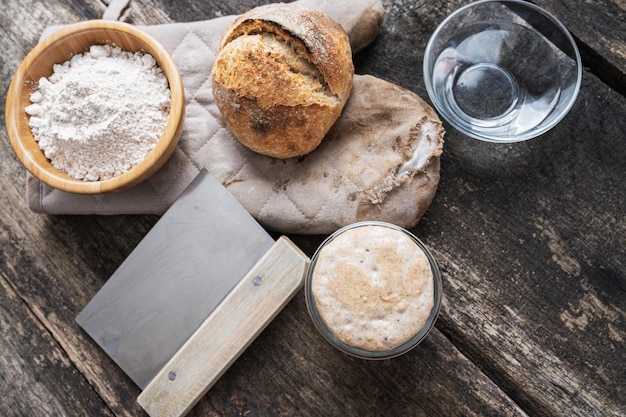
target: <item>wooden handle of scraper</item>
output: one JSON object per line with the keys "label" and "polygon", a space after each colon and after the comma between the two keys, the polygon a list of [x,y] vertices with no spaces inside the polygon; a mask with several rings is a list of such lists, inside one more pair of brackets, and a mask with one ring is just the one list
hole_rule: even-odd
{"label": "wooden handle of scraper", "polygon": [[138,402],[151,417],[177,417],[184,416],[214,384],[301,288],[310,260],[305,254],[286,237],[281,237],[226,297],[206,320],[147,386],[138,398]]}

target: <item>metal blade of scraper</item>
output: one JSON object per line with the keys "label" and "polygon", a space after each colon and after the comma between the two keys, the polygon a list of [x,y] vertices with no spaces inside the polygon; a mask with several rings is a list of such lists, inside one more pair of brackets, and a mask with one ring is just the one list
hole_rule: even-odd
{"label": "metal blade of scraper", "polygon": [[149,232],[77,317],[77,322],[130,377],[139,387],[144,388],[216,308],[224,298],[274,244],[274,240],[234,198],[211,173],[203,170]]}

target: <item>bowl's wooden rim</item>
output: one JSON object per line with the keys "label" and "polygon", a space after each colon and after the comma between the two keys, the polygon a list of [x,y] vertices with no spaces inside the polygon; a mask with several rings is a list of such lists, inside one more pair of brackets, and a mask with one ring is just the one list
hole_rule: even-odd
{"label": "bowl's wooden rim", "polygon": [[[181,76],[173,59],[167,50],[155,39],[144,31],[132,25],[123,22],[103,20],[91,20],[65,26],[36,45],[27,55],[18,68],[8,89],[5,110],[5,123],[10,142],[20,162],[38,179],[49,186],[68,192],[80,194],[96,194],[122,190],[144,181],[156,172],[169,158],[175,149],[182,131],[185,107],[184,89]],[[32,91],[32,80],[28,79],[27,74],[31,65],[56,44],[90,31],[111,31],[135,38],[150,47],[149,53],[155,58],[168,80],[171,93],[171,109],[166,126],[159,142],[143,161],[126,172],[111,179],[91,182],[76,179],[57,169],[46,159],[34,138],[30,129],[22,98],[25,90]],[[111,40],[103,37],[103,43]]]}

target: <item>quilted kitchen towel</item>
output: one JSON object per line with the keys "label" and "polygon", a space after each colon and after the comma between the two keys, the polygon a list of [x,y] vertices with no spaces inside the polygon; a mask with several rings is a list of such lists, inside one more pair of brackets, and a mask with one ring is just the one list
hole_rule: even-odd
{"label": "quilted kitchen towel", "polygon": [[[178,66],[184,83],[187,103],[183,134],[174,154],[161,170],[143,183],[123,191],[98,195],[77,195],[54,189],[28,175],[27,196],[29,208],[36,212],[55,214],[163,214],[203,167],[208,168],[258,221],[269,229],[284,233],[327,234],[346,224],[366,219],[388,221],[404,227],[414,227],[429,206],[439,182],[439,158],[443,143],[441,122],[431,108],[412,92],[371,76],[355,75],[352,95],[340,118],[319,147],[308,156],[287,160],[278,160],[257,154],[242,146],[226,128],[212,97],[210,74],[221,34],[236,16],[228,16],[204,21],[147,26],[143,27],[169,50]],[[381,0],[298,0],[301,5],[323,11],[339,22],[347,32],[354,52],[361,50],[375,38],[384,16]],[[118,18],[126,1],[113,0],[104,18]],[[59,27],[50,27],[41,37],[47,36]]]}

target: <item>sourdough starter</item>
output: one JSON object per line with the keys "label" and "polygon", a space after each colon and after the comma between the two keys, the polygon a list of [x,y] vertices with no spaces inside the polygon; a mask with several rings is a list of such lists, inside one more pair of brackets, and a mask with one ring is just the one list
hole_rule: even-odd
{"label": "sourdough starter", "polygon": [[385,351],[393,349],[407,342],[423,328],[429,319],[435,302],[433,273],[424,251],[403,231],[380,225],[368,225],[349,229],[337,236],[320,250],[311,280],[311,290],[319,316],[333,335],[349,346],[370,351]]}

